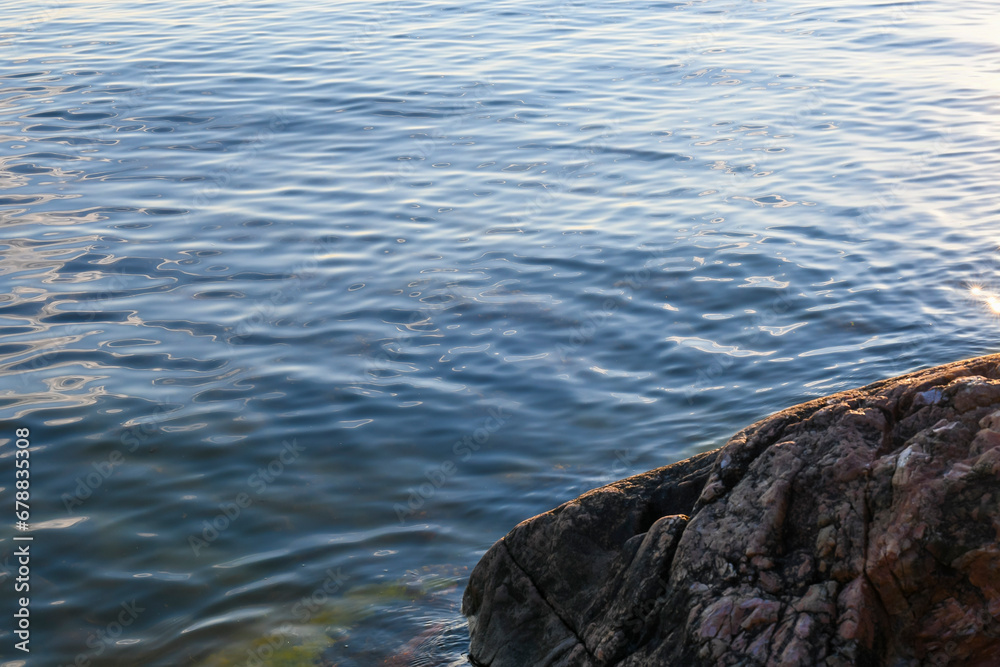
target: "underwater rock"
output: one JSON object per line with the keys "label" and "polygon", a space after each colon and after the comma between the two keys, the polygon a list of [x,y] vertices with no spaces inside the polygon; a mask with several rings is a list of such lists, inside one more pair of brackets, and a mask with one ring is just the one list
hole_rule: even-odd
{"label": "underwater rock", "polygon": [[737,433],[720,449],[599,488],[516,526],[486,553],[472,574],[462,603],[471,631],[470,660],[487,667],[636,667],[668,665],[997,665],[1000,643],[1000,355],[991,355],[922,371],[812,401],[781,411]]}

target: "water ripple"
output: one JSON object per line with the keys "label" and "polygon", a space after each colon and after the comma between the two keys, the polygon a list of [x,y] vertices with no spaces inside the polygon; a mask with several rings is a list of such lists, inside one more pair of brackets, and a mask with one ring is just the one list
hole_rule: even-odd
{"label": "water ripple", "polygon": [[[596,486],[718,445],[737,428],[797,401],[996,347],[999,136],[994,121],[999,57],[994,5],[983,0],[878,6],[861,3],[598,2],[585,5],[507,0],[484,4],[365,2],[202,3],[176,0],[94,10],[83,6],[13,6],[0,42],[18,55],[0,75],[0,413],[32,431],[32,493],[50,500],[34,519],[51,557],[32,564],[37,602],[53,633],[39,635],[36,657],[44,663],[245,665],[268,648],[297,664],[462,664],[468,630],[459,614],[462,583],[484,550],[514,524]],[[114,641],[99,642],[121,615],[141,609]],[[0,539],[0,571],[9,570],[13,543]],[[0,434],[0,459],[13,451]]]}

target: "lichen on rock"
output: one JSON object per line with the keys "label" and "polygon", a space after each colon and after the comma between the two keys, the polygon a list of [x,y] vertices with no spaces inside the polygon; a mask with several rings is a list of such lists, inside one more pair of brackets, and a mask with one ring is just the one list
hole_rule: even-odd
{"label": "lichen on rock", "polygon": [[470,622],[472,662],[490,667],[552,666],[639,667],[658,665],[938,665],[995,666],[1000,657],[1000,354],[925,370],[795,406],[745,428],[720,449],[602,487],[520,524],[489,550],[471,576],[462,607]]}

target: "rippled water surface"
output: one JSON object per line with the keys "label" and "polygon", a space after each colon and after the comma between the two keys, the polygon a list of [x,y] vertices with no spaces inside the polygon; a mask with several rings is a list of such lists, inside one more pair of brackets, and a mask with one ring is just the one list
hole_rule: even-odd
{"label": "rippled water surface", "polygon": [[[718,446],[736,429],[790,404],[928,365],[997,350],[1000,135],[1000,22],[995,4],[979,0],[867,3],[842,0],[385,2],[68,2],[5,4],[0,75],[0,413],[0,495],[3,499],[1,665],[237,665],[463,665],[468,633],[458,608],[470,567],[513,525],[596,486]],[[13,649],[15,427],[31,431],[31,656]]]}

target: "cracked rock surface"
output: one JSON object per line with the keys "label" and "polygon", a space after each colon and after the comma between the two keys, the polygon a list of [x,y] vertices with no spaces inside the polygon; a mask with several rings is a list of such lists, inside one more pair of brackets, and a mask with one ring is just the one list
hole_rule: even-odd
{"label": "cracked rock surface", "polygon": [[929,665],[1000,666],[1000,355],[990,355],[906,375],[788,408],[737,433],[721,449],[605,486],[519,524],[487,552],[473,572],[463,600],[463,612],[469,619],[472,663],[490,667],[639,667],[667,665],[890,665],[894,667]]}

